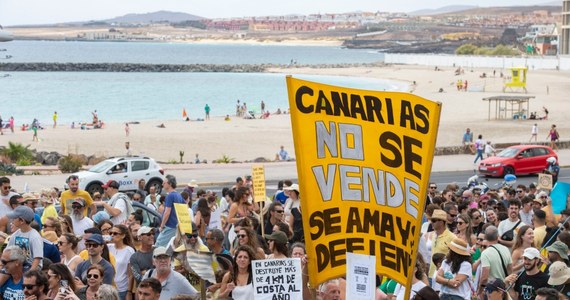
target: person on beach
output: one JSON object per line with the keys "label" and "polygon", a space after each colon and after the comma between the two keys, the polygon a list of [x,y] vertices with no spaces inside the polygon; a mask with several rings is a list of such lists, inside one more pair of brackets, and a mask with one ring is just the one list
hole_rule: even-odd
{"label": "person on beach", "polygon": [[125,130],[124,128],[126,135],[126,137],[129,137],[130,129],[129,124],[127,123],[125,123]]}
{"label": "person on beach", "polygon": [[531,137],[529,141],[530,143],[533,139],[534,137],[535,142],[537,142],[538,128],[537,123],[536,123],[532,126],[531,133]]}
{"label": "person on beach", "polygon": [[53,118],[52,116],[53,122],[53,128],[56,128],[57,122],[57,111],[54,111]]}
{"label": "person on beach", "polygon": [[483,140],[482,139],[482,135],[480,134],[474,145],[474,147],[476,151],[476,156],[474,161],[474,165],[479,159],[483,160],[483,153],[485,149],[485,144]]}
{"label": "person on beach", "polygon": [[14,118],[12,115],[9,120],[9,126],[12,133],[14,133]]}
{"label": "person on beach", "polygon": [[[473,142],[473,134],[470,130],[470,128],[467,128],[466,131],[463,136],[462,140],[462,144],[463,144],[465,148],[469,148]],[[474,153],[473,149],[472,152]]]}
{"label": "person on beach", "polygon": [[546,138],[550,138],[550,147],[555,150],[559,150],[558,149],[556,142],[559,138],[559,134],[557,131],[556,126],[557,125],[553,124]]}
{"label": "person on beach", "polygon": [[92,118],[93,122],[91,123],[96,124],[98,123],[98,117],[97,110],[95,110],[92,112],[93,120]]}
{"label": "person on beach", "polygon": [[0,135],[3,135],[3,121],[0,115]]}
{"label": "person on beach", "polygon": [[260,105],[261,109],[261,113],[263,114],[265,110],[265,104],[263,100],[262,100]]}
{"label": "person on beach", "polygon": [[38,142],[39,142],[39,139],[37,133],[38,128],[36,120],[34,118],[34,122],[32,124],[33,137],[33,141]]}
{"label": "person on beach", "polygon": [[206,104],[204,108],[205,112],[205,120],[209,120],[210,118],[210,108],[208,104]]}

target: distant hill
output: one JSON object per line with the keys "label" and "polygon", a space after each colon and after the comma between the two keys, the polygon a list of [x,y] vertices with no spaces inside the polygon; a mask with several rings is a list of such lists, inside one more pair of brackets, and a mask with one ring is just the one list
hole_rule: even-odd
{"label": "distant hill", "polygon": [[469,5],[449,5],[451,6],[446,6],[435,9],[425,9],[409,12],[408,14],[413,16],[432,15],[442,14],[454,12],[462,11],[470,9],[477,8],[477,6]]}
{"label": "distant hill", "polygon": [[190,14],[180,12],[160,11],[148,13],[140,14],[129,14],[122,16],[116,17],[112,19],[103,20],[104,22],[111,23],[145,23],[168,22],[175,23],[187,21],[195,21],[205,19],[205,18],[198,16]]}
{"label": "distant hill", "polygon": [[[467,16],[470,15],[503,15],[507,14],[514,15],[512,14],[530,13],[534,11],[538,11],[543,10],[548,11],[551,13],[559,13],[561,9],[561,5],[556,6],[544,5],[534,5],[530,6],[518,6],[496,7],[478,7],[465,10],[461,11],[461,15]],[[447,13],[443,13],[438,15],[456,15],[456,12],[449,12]]]}
{"label": "distant hill", "polygon": [[562,1],[552,1],[548,2],[539,4],[541,6],[562,6]]}

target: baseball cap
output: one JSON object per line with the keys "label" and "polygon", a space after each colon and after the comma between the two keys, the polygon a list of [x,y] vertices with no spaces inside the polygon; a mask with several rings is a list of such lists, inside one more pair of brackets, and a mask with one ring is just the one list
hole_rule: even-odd
{"label": "baseball cap", "polygon": [[294,190],[298,192],[299,192],[299,185],[297,184],[292,184],[292,185],[288,187],[284,187],[283,190]]}
{"label": "baseball cap", "polygon": [[32,222],[34,219],[34,212],[30,207],[26,206],[18,206],[11,212],[7,213],[8,218],[13,219],[21,218],[27,222]]}
{"label": "baseball cap", "polygon": [[139,237],[144,234],[147,234],[153,232],[153,228],[151,228],[147,226],[143,226],[138,230],[137,235]]}
{"label": "baseball cap", "polygon": [[77,198],[73,200],[72,204],[76,204],[76,203],[84,207],[85,207],[85,200],[81,198]]}
{"label": "baseball cap", "polygon": [[484,289],[487,293],[491,293],[498,290],[501,291],[506,292],[506,288],[505,284],[502,280],[497,278],[490,282],[486,284],[485,288]]}
{"label": "baseball cap", "polygon": [[101,187],[105,189],[110,187],[113,188],[117,189],[121,186],[120,185],[117,181],[113,180],[109,180],[106,184]]}
{"label": "baseball cap", "polygon": [[154,249],[153,253],[153,257],[155,257],[155,258],[162,255],[168,255],[167,253],[167,249],[164,247],[158,247]]}
{"label": "baseball cap", "polygon": [[103,245],[104,243],[104,242],[103,238],[101,234],[91,234],[86,240],[87,243],[89,241],[97,243],[99,245]]}
{"label": "baseball cap", "polygon": [[283,232],[279,231],[275,231],[270,235],[265,235],[265,237],[268,241],[271,240],[277,241],[278,243],[283,244],[287,244],[288,240],[287,235]]}
{"label": "baseball cap", "polygon": [[528,247],[530,248],[526,248],[523,253],[523,257],[525,257],[529,259],[533,259],[540,258],[540,254],[539,250],[533,247]]}

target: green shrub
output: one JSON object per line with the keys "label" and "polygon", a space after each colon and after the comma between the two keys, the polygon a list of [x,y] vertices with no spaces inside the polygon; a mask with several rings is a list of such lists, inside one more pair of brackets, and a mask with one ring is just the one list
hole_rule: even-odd
{"label": "green shrub", "polygon": [[9,175],[13,175],[13,174],[17,175],[21,175],[23,174],[23,170],[18,170],[14,165],[8,164],[0,163],[0,175],[4,175],[2,176]]}
{"label": "green shrub", "polygon": [[68,155],[63,157],[58,161],[58,165],[59,169],[62,173],[71,173],[78,172],[82,166],[82,163],[80,159],[71,155]]}
{"label": "green shrub", "polygon": [[16,165],[19,166],[29,166],[33,164],[33,162],[28,158],[21,157],[16,161]]}
{"label": "green shrub", "polygon": [[235,159],[233,158],[232,158],[225,154],[223,154],[222,157],[216,160],[214,160],[214,163],[223,163],[227,164],[232,162]]}
{"label": "green shrub", "polygon": [[8,147],[7,147],[3,150],[1,154],[9,158],[12,162],[16,162],[22,159],[30,161],[30,162],[33,161],[34,156],[32,152],[33,151],[29,149],[30,145],[24,146],[20,143],[16,143],[8,142]]}

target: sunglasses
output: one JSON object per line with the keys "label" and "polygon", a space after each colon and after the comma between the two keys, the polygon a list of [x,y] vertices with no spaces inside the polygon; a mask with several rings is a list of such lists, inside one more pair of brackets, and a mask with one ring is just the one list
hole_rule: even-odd
{"label": "sunglasses", "polygon": [[60,246],[64,245],[65,243],[66,242],[58,241],[57,245],[58,244]]}
{"label": "sunglasses", "polygon": [[123,233],[117,232],[112,231],[108,233],[112,236],[118,235],[121,235]]}
{"label": "sunglasses", "polygon": [[438,187],[434,186],[431,186],[428,188],[432,189],[436,189]]}
{"label": "sunglasses", "polygon": [[549,197],[545,196],[541,196],[540,199],[546,199]]}
{"label": "sunglasses", "polygon": [[466,224],[465,222],[457,222],[457,225],[461,225]]}
{"label": "sunglasses", "polygon": [[30,289],[30,290],[34,288],[36,285],[23,285],[23,289]]}
{"label": "sunglasses", "polygon": [[449,214],[452,218],[456,218],[457,216],[457,214]]}
{"label": "sunglasses", "polygon": [[82,206],[76,205],[72,205],[73,210],[74,209],[78,209],[82,208]]}
{"label": "sunglasses", "polygon": [[282,213],[285,211],[283,210],[274,210],[274,212],[278,213]]}
{"label": "sunglasses", "polygon": [[1,264],[5,266],[6,265],[9,263],[16,261],[17,260],[7,260],[9,261],[4,260],[0,260],[1,263],[3,263]]}
{"label": "sunglasses", "polygon": [[197,238],[198,236],[198,234],[187,234],[189,233],[185,234],[187,238]]}
{"label": "sunglasses", "polygon": [[5,190],[7,190],[11,189],[11,186],[3,186],[2,188]]}
{"label": "sunglasses", "polygon": [[237,236],[239,239],[247,237],[247,235],[245,234],[238,234]]}
{"label": "sunglasses", "polygon": [[89,243],[88,245],[86,242],[85,247],[88,248],[95,248],[99,246],[101,245]]}
{"label": "sunglasses", "polygon": [[150,232],[148,233],[140,234],[140,236],[149,236],[154,235],[154,232]]}
{"label": "sunglasses", "polygon": [[101,276],[100,275],[96,274],[87,274],[87,278],[89,279],[92,278],[97,279]]}
{"label": "sunglasses", "polygon": [[523,191],[521,190],[517,190],[516,193],[523,193]]}

